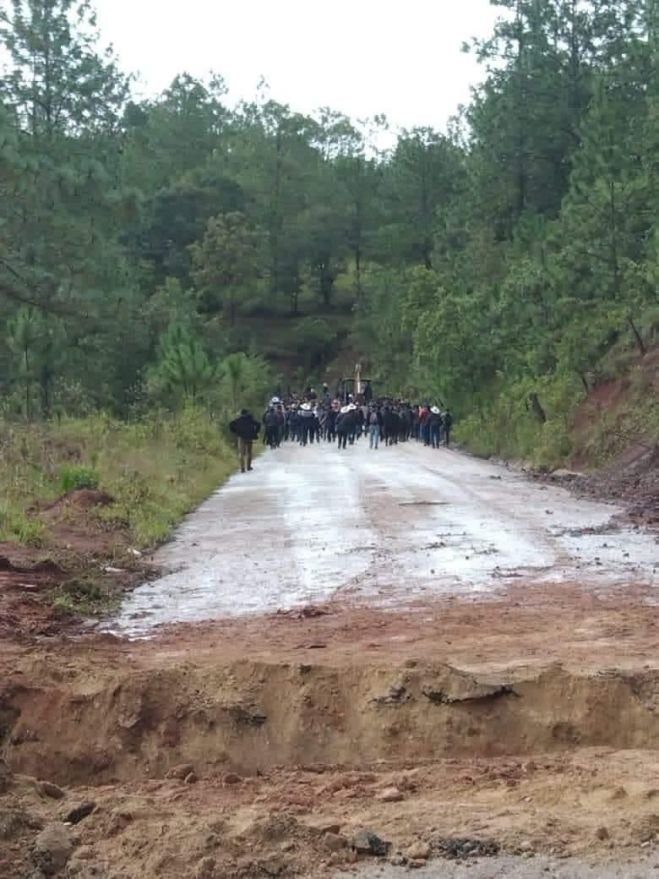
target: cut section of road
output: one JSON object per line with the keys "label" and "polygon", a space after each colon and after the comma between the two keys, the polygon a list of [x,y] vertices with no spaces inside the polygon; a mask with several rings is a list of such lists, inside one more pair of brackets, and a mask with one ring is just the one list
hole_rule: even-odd
{"label": "cut section of road", "polygon": [[447,595],[486,595],[522,579],[529,588],[542,583],[575,580],[594,589],[622,583],[656,584],[659,555],[656,536],[633,527],[619,527],[611,519],[622,510],[615,506],[576,498],[564,489],[529,481],[523,474],[446,449],[431,450],[412,443],[370,451],[364,440],[345,451],[323,444],[303,448],[291,444],[258,459],[253,473],[235,476],[184,522],[172,543],[156,553],[155,561],[173,572],[136,590],[105,629],[133,637],[147,637],[158,625],[268,612],[344,598],[360,603],[401,607]]}

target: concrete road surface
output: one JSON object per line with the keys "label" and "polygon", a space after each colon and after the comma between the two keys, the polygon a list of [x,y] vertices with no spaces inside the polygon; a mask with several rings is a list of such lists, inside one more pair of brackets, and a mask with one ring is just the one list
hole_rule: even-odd
{"label": "concrete road surface", "polygon": [[342,598],[385,606],[405,606],[446,594],[490,593],[520,579],[531,588],[544,582],[576,580],[595,589],[622,582],[656,582],[659,551],[655,536],[632,527],[616,528],[610,518],[620,510],[613,505],[578,499],[564,489],[530,481],[521,474],[449,449],[431,450],[412,442],[371,452],[364,438],[344,452],[322,443],[304,448],[291,444],[257,458],[253,472],[234,476],[183,523],[172,542],[157,553],[155,560],[173,573],[135,590],[106,629],[136,637],[146,636],[160,624],[265,612]]}

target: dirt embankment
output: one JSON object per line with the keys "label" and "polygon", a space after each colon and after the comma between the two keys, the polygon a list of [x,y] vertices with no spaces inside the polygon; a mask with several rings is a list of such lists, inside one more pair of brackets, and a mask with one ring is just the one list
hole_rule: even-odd
{"label": "dirt embankment", "polygon": [[621,499],[627,503],[629,516],[640,524],[659,527],[659,350],[653,350],[633,364],[627,376],[605,382],[593,389],[576,413],[573,425],[575,449],[569,465],[577,471],[584,471],[584,475],[573,481],[574,488],[592,496]]}
{"label": "dirt embankment", "polygon": [[[0,732],[11,773],[0,796],[0,875],[28,877],[41,854],[37,841],[42,830],[68,839],[68,877],[215,879],[222,877],[317,876],[378,857],[359,848],[364,828],[388,844],[387,859],[400,864],[480,852],[580,856],[597,863],[641,856],[655,845],[659,832],[659,660],[655,611],[639,593],[637,607],[619,597],[597,597],[563,586],[533,591],[525,608],[514,591],[499,601],[445,602],[403,613],[329,606],[271,616],[180,627],[152,642],[130,643],[109,636],[62,641],[55,647],[7,645],[0,659]],[[629,661],[627,671],[611,667],[623,652]],[[77,823],[51,829],[72,814]],[[54,800],[52,783],[64,793]]]}
{"label": "dirt embankment", "polygon": [[66,838],[70,847],[69,876],[190,877],[315,875],[359,860],[358,830],[366,828],[392,845],[388,853],[401,863],[446,855],[445,845],[459,836],[489,846],[489,853],[541,851],[606,859],[613,849],[633,852],[655,840],[659,827],[659,758],[653,749],[659,739],[659,672],[580,676],[558,669],[531,676],[478,678],[447,666],[407,664],[401,666],[282,664],[245,661],[228,665],[162,662],[159,668],[102,668],[93,658],[85,669],[79,647],[63,661],[24,659],[21,670],[3,683],[0,716],[8,764],[0,793],[0,829],[5,875],[24,877],[41,855],[39,830]]}
{"label": "dirt embankment", "polygon": [[281,766],[324,764],[357,767],[379,763],[406,764],[453,757],[520,755],[554,751],[570,747],[652,748],[659,739],[659,671],[580,677],[558,670],[511,682],[507,677],[484,681],[449,667],[400,668],[354,667],[331,668],[307,663],[277,665],[246,661],[216,668],[170,668],[112,675],[98,680],[37,686],[15,679],[3,686],[2,714],[10,728],[7,752],[13,769],[30,775],[43,774],[61,784],[101,783],[163,777],[175,763],[190,763],[205,774],[224,767],[251,775]]}

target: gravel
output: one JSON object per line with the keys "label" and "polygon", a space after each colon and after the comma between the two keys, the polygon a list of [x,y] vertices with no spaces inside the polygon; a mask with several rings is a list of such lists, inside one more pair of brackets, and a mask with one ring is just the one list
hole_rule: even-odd
{"label": "gravel", "polygon": [[459,862],[439,861],[430,862],[427,866],[411,871],[386,864],[362,865],[348,873],[344,871],[335,875],[335,879],[345,879],[348,875],[362,879],[403,879],[406,875],[423,879],[659,879],[659,849],[643,860],[631,860],[625,863],[591,865],[572,858],[560,859],[536,856],[532,858],[511,856],[503,856]]}

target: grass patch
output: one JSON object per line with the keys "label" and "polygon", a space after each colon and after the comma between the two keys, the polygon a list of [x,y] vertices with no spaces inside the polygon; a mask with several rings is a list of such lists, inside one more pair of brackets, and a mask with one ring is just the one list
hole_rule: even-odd
{"label": "grass patch", "polygon": [[99,581],[90,576],[81,576],[70,580],[57,587],[53,601],[53,606],[61,611],[86,616],[96,616],[110,611],[118,607],[120,600],[118,591]]}
{"label": "grass patch", "polygon": [[1,424],[0,455],[0,539],[37,546],[48,542],[48,531],[34,508],[53,501],[64,493],[81,488],[100,488],[115,499],[113,505],[88,511],[107,525],[129,530],[133,545],[142,549],[151,547],[167,538],[180,519],[213,491],[236,467],[235,455],[220,425],[202,410],[190,406],[177,415],[155,413],[135,422],[121,422],[103,415],[39,425]]}
{"label": "grass patch", "polygon": [[92,467],[80,465],[74,466],[66,466],[61,470],[60,477],[60,485],[63,493],[68,493],[75,490],[86,489],[97,489],[100,482],[100,477],[97,471]]}
{"label": "grass patch", "polygon": [[28,514],[18,505],[5,501],[0,507],[0,541],[9,543],[16,542],[27,546],[36,547],[43,546],[46,541],[46,528],[44,524],[38,517]]}

